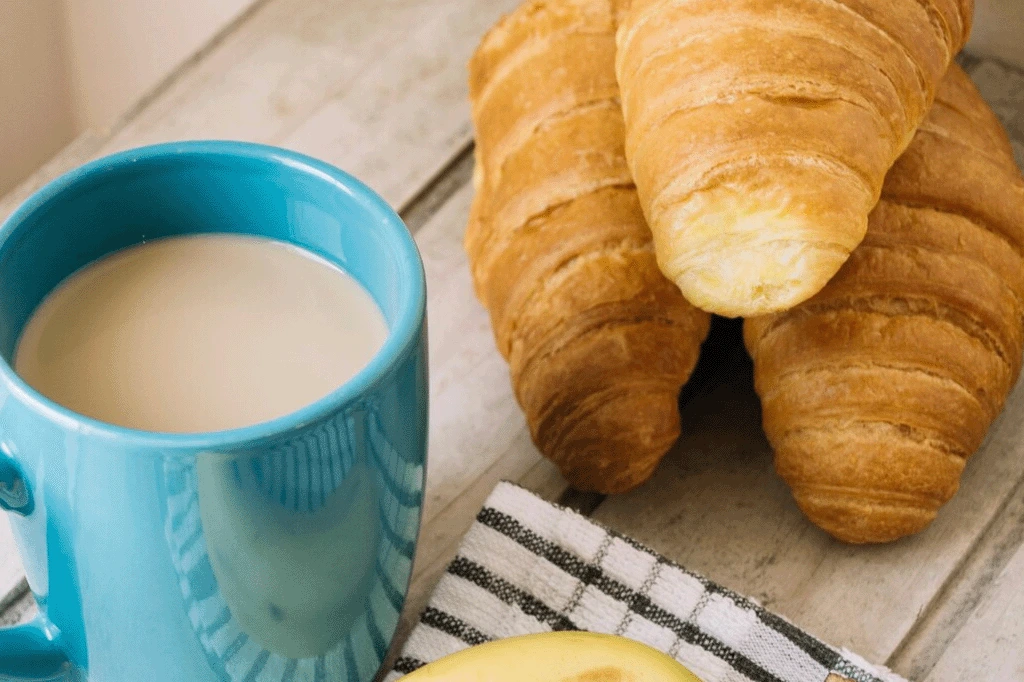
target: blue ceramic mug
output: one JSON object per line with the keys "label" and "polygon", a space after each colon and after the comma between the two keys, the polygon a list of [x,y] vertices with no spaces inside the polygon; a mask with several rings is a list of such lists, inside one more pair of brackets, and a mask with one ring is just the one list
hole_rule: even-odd
{"label": "blue ceramic mug", "polygon": [[[0,234],[0,504],[8,511],[40,613],[35,622],[0,631],[0,679],[183,682],[285,682],[371,679],[378,670],[395,631],[408,586],[423,497],[427,421],[427,377],[424,275],[415,244],[398,216],[364,184],[326,164],[285,150],[235,142],[188,142],[132,150],[93,162],[56,180],[38,192],[6,221]],[[146,240],[196,232],[245,233],[286,241],[312,251],[345,269],[373,295],[389,325],[389,338],[370,364],[335,392],[293,414],[246,428],[193,435],[152,433],[116,427],[71,412],[35,392],[12,371],[12,357],[21,329],[42,298],[67,276],[105,254]]]}

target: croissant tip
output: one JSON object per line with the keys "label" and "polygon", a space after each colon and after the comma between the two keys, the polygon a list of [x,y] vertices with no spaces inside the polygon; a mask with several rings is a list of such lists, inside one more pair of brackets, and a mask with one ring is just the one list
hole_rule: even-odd
{"label": "croissant tip", "polygon": [[598,472],[589,468],[571,469],[560,467],[566,480],[573,489],[583,492],[592,492],[604,495],[616,495],[630,492],[644,483],[652,476],[660,457],[655,457],[652,464],[623,470]]}
{"label": "croissant tip", "polygon": [[679,434],[678,425],[667,425],[666,428],[657,428],[654,433],[621,433],[616,437],[578,440],[570,443],[552,458],[569,484],[576,490],[607,495],[626,493],[638,487],[651,478],[660,463],[677,439]]}
{"label": "croissant tip", "polygon": [[713,257],[690,265],[674,277],[675,282],[687,299],[700,309],[729,318],[758,316],[790,309],[810,298],[825,286],[849,256],[849,251],[830,245],[822,246],[804,243],[795,243],[774,249],[725,249],[715,252]]}
{"label": "croissant tip", "polygon": [[864,491],[853,491],[846,493],[829,490],[804,489],[794,491],[794,497],[799,508],[814,524],[839,541],[851,544],[875,544],[888,543],[917,533],[925,529],[936,518],[938,505],[925,500],[902,495],[865,497]]}
{"label": "croissant tip", "polygon": [[603,494],[620,494],[630,491],[648,480],[679,437],[680,425],[676,391],[634,389],[612,398],[606,397],[597,405],[590,405],[579,413],[579,419],[556,421],[562,428],[550,430],[542,429],[538,443],[543,451],[555,462],[568,482],[577,490],[597,492]]}

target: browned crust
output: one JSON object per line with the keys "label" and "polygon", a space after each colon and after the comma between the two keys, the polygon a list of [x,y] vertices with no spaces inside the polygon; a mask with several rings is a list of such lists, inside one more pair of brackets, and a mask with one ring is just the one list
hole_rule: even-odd
{"label": "browned crust", "polygon": [[1024,186],[1005,133],[966,75],[955,65],[940,85],[935,106],[908,149],[887,176],[879,204],[871,215],[866,239],[834,279],[816,297],[786,313],[746,320],[745,339],[755,363],[755,381],[763,404],[765,430],[776,451],[776,465],[804,512],[829,533],[848,542],[885,542],[922,530],[956,491],[965,461],[978,447],[1019,375],[1024,339]]}

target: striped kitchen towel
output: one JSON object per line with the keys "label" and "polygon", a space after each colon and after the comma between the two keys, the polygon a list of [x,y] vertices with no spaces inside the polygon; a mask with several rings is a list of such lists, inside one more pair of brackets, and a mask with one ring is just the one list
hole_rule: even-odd
{"label": "striped kitchen towel", "polygon": [[585,630],[623,635],[671,654],[706,682],[904,682],[900,677],[849,652],[829,646],[744,597],[684,569],[634,541],[602,527],[572,511],[555,506],[512,484],[502,482],[491,494],[442,579],[386,681],[391,682],[429,662],[476,644],[505,637],[555,630]]}

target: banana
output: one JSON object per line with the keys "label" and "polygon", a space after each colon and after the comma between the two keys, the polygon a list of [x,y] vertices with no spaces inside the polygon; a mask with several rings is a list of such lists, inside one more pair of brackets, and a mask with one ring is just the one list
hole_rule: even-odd
{"label": "banana", "polygon": [[402,678],[401,682],[543,682],[701,682],[698,678],[669,656],[638,642],[621,637],[583,632],[552,632],[505,639],[476,646],[456,653],[434,662]]}

